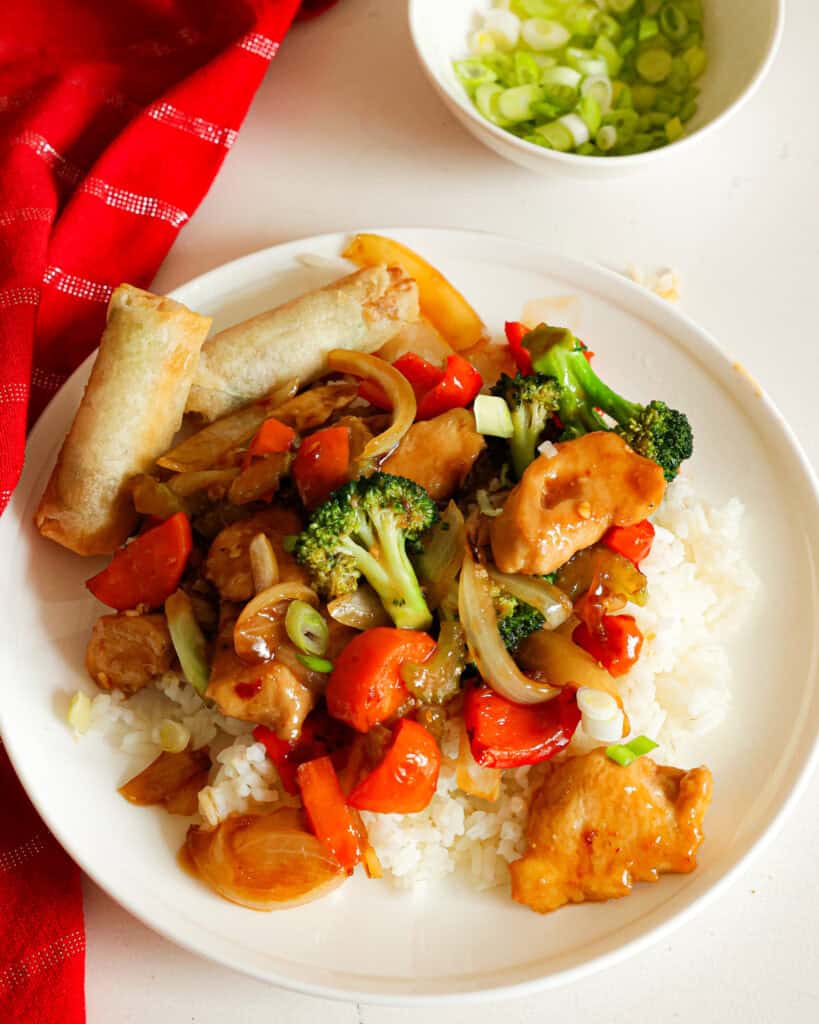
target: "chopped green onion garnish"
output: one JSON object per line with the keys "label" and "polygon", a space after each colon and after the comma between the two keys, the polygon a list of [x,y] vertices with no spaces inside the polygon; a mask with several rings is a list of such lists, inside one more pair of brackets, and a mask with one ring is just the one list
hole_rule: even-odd
{"label": "chopped green onion garnish", "polygon": [[76,691],[70,699],[67,718],[68,722],[72,727],[76,733],[81,734],[85,733],[89,727],[91,722],[91,699],[82,691]]}
{"label": "chopped green onion garnish", "polygon": [[648,737],[641,735],[630,741],[627,745],[630,750],[638,757],[648,753],[657,748],[658,744]]}
{"label": "chopped green onion garnish", "polygon": [[483,395],[478,395],[474,402],[473,408],[477,431],[483,435],[508,439],[512,437],[514,430],[509,408],[505,400],[499,396]]}
{"label": "chopped green onion garnish", "polygon": [[626,767],[639,757],[648,753],[658,746],[656,742],[645,736],[641,735],[626,744],[615,744],[607,747],[605,752],[610,759],[621,766]]}
{"label": "chopped green onion garnish", "polygon": [[310,655],[322,655],[326,652],[329,641],[329,630],[327,622],[321,614],[308,603],[300,600],[292,600],[288,606],[285,618],[285,629],[290,640],[302,653]]}
{"label": "chopped green onion garnish", "polygon": [[312,671],[323,673],[330,673],[333,669],[333,662],[327,659],[313,655],[298,653],[297,657],[299,661]]}
{"label": "chopped green onion garnish", "polygon": [[[581,155],[625,155],[653,149],[678,140],[697,108],[697,93],[692,84],[705,70],[707,59],[703,44],[702,2],[696,0],[538,0],[495,0],[469,39],[469,56],[453,61],[454,75],[483,118],[530,144]],[[610,117],[619,111],[634,115],[623,121]]]}

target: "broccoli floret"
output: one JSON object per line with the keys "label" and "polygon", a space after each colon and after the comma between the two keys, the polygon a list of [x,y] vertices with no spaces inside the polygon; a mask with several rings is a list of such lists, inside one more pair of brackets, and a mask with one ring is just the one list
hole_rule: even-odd
{"label": "broccoli floret", "polygon": [[492,394],[504,399],[510,411],[513,427],[513,436],[508,440],[515,474],[519,480],[528,465],[534,460],[537,445],[545,428],[558,408],[560,399],[560,387],[555,378],[542,373],[535,373],[525,376],[518,373],[515,378],[503,373],[492,389]]}
{"label": "broccoli floret", "polygon": [[411,480],[386,473],[375,473],[368,477],[350,482],[338,489],[313,513],[305,530],[295,540],[294,555],[307,568],[315,585],[325,597],[330,598],[356,589],[362,574],[378,593],[387,611],[397,626],[403,628],[426,629],[432,623],[432,618],[407,552],[423,531],[433,525],[437,518],[436,506],[425,490]]}
{"label": "broccoli floret", "polygon": [[502,592],[495,597],[495,604],[498,628],[502,639],[510,653],[514,653],[522,641],[532,633],[543,627],[545,621],[543,616],[538,610],[507,593]]}
{"label": "broccoli floret", "polygon": [[674,479],[682,462],[691,456],[693,451],[693,435],[690,423],[684,414],[656,400],[644,406],[627,400],[610,389],[595,373],[584,354],[585,348],[568,329],[551,327],[542,324],[524,337],[524,344],[531,354],[534,369],[539,373],[554,376],[561,386],[558,415],[564,427],[563,439],[572,439],[591,431],[610,429],[600,410],[616,422],[615,430],[636,452],[660,465],[668,482]]}

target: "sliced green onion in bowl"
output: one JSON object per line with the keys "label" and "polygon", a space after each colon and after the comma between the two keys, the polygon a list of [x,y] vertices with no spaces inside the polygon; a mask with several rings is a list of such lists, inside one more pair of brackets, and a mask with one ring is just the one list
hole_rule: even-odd
{"label": "sliced green onion in bowl", "polygon": [[497,46],[503,50],[511,50],[517,45],[521,28],[521,21],[512,11],[501,8],[493,8],[486,12],[484,23],[484,30],[488,32]]}
{"label": "sliced green onion in bowl", "polygon": [[310,670],[320,673],[330,673],[333,669],[333,662],[327,659],[313,655],[298,653],[296,656],[301,663]]}
{"label": "sliced green onion in bowl", "polygon": [[509,408],[505,400],[499,396],[485,395],[478,395],[474,402],[473,409],[478,433],[483,435],[507,439],[512,437],[514,430]]}
{"label": "sliced green onion in bowl", "polygon": [[523,22],[521,29],[521,36],[526,44],[536,51],[548,51],[560,49],[568,43],[571,37],[570,31],[558,22],[540,18],[532,18]]}
{"label": "sliced green onion in bowl", "polygon": [[581,97],[592,96],[599,106],[601,113],[605,114],[611,109],[613,101],[613,87],[611,79],[606,75],[592,75],[586,77],[582,82],[580,89]]}
{"label": "sliced green onion in bowl", "polygon": [[608,74],[615,78],[619,73],[623,64],[623,59],[614,43],[606,35],[600,35],[595,42],[594,51],[600,55],[605,61],[607,65]]}
{"label": "sliced green onion in bowl", "polygon": [[545,69],[541,77],[541,81],[544,86],[566,86],[572,89],[577,89],[581,82],[583,76],[575,69],[563,65],[559,65],[554,67]]}
{"label": "sliced green onion in bowl", "polygon": [[455,74],[464,86],[469,89],[474,88],[480,85],[494,82],[497,77],[496,72],[481,60],[474,58],[454,62],[454,68]]}
{"label": "sliced green onion in bowl", "polygon": [[527,51],[517,50],[514,55],[514,73],[518,86],[535,85],[539,84],[543,68],[535,58],[535,55]]}
{"label": "sliced green onion in bowl", "polygon": [[668,39],[675,41],[682,40],[687,34],[689,26],[688,18],[682,9],[676,3],[666,3],[659,12],[659,28]]}
{"label": "sliced green onion in bowl", "polygon": [[534,133],[542,138],[548,147],[558,151],[567,152],[571,149],[574,143],[572,134],[567,127],[558,121],[538,127]]}
{"label": "sliced green onion in bowl", "polygon": [[672,68],[672,56],[666,49],[654,48],[641,52],[636,59],[635,66],[638,73],[645,81],[654,84],[664,81],[670,73]]}
{"label": "sliced green onion in bowl", "polygon": [[602,112],[599,104],[595,98],[590,94],[582,96],[577,109],[579,115],[586,125],[591,136],[595,136],[601,126],[602,120]]}
{"label": "sliced green onion in bowl", "polygon": [[538,86],[530,84],[519,86],[504,90],[498,98],[497,105],[499,114],[510,123],[517,123],[532,119],[532,104],[538,101],[542,95],[542,91]]}
{"label": "sliced green onion in bowl", "polygon": [[565,58],[569,66],[573,68],[583,75],[602,74],[607,74],[609,70],[607,62],[604,58],[590,51],[575,47],[568,47],[565,52]]}
{"label": "sliced green onion in bowl", "polygon": [[285,629],[290,640],[303,654],[319,656],[324,655],[329,643],[329,627],[323,616],[314,608],[306,602],[296,599],[289,603],[285,618]]}
{"label": "sliced green onion in bowl", "polygon": [[558,123],[562,125],[569,131],[574,145],[579,146],[584,144],[589,141],[590,135],[589,127],[580,115],[574,113],[564,115],[558,119]]}
{"label": "sliced green onion in bowl", "polygon": [[469,52],[475,57],[482,57],[493,53],[496,49],[495,40],[490,32],[483,30],[479,30],[471,34],[468,39]]}
{"label": "sliced green onion in bowl", "polygon": [[601,126],[596,136],[596,143],[599,148],[605,152],[612,149],[617,143],[617,128],[613,125],[607,124]]}
{"label": "sliced green onion in bowl", "polygon": [[511,123],[500,114],[498,107],[499,100],[504,91],[502,87],[493,83],[478,86],[475,93],[475,103],[482,115],[492,123],[500,127],[508,127]]}

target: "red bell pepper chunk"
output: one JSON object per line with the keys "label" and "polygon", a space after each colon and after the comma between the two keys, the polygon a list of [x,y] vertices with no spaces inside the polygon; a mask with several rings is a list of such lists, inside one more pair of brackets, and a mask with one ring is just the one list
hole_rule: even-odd
{"label": "red bell pepper chunk", "polygon": [[161,607],[167,597],[176,590],[192,548],[192,535],[188,518],[183,512],[179,512],[135,538],[132,542],[118,550],[107,567],[86,582],[86,587],[103,603],[119,611],[129,610],[143,604],[151,608]]}
{"label": "red bell pepper chunk", "polygon": [[531,355],[527,349],[523,347],[522,339],[530,330],[524,323],[508,321],[505,325],[505,332],[510,352],[521,374],[525,376],[532,373],[532,362]]}
{"label": "red bell pepper chunk", "polygon": [[435,640],[425,632],[387,627],[374,627],[355,636],[336,659],[325,693],[328,711],[331,715],[362,733],[391,717],[408,698],[409,694],[400,675],[400,669],[404,662],[420,663],[426,660],[436,648]]}
{"label": "red bell pepper chunk", "polygon": [[255,435],[247,450],[250,455],[258,455],[283,453],[289,450],[295,437],[295,430],[290,426],[272,417],[264,421],[264,422]]}
{"label": "red bell pepper chunk", "polygon": [[327,847],[342,866],[350,873],[362,858],[365,846],[356,814],[348,807],[334,767],[329,756],[322,757],[304,762],[297,768],[297,778],[305,811],[314,834]]}
{"label": "red bell pepper chunk", "polygon": [[[405,376],[412,387],[417,401],[444,379],[445,371],[412,352],[407,352],[394,361],[391,365]],[[358,395],[377,408],[387,411],[392,410],[392,403],[378,382],[364,379],[359,383]]]}
{"label": "red bell pepper chunk", "polygon": [[357,809],[386,813],[415,813],[426,808],[435,792],[441,761],[440,749],[433,736],[421,724],[409,719],[402,719],[395,728],[392,743],[377,766],[356,785],[349,797],[349,804]]}
{"label": "red bell pepper chunk", "polygon": [[265,746],[267,755],[276,767],[283,786],[289,794],[298,794],[296,773],[299,765],[310,760],[329,755],[337,768],[342,766],[335,761],[345,761],[353,734],[344,724],[330,717],[324,708],[320,707],[309,714],[304,722],[298,739],[292,743],[281,739],[272,729],[259,724],[253,731],[254,738]]}
{"label": "red bell pepper chunk", "polygon": [[554,699],[541,704],[521,705],[510,701],[487,686],[467,688],[464,705],[464,720],[474,760],[482,767],[504,769],[539,763],[552,757],[567,747],[581,718],[573,690],[566,688]]}
{"label": "red bell pepper chunk", "polygon": [[639,566],[640,562],[648,556],[652,548],[655,532],[653,525],[649,520],[644,520],[633,525],[625,527],[615,526],[611,527],[602,538],[603,544],[613,551],[630,560],[635,566]]}
{"label": "red bell pepper chunk", "polygon": [[347,427],[335,426],[320,430],[304,439],[296,455],[291,468],[291,474],[303,503],[309,508],[323,502],[330,493],[347,481],[350,467],[350,432]]}
{"label": "red bell pepper chunk", "polygon": [[480,391],[483,384],[482,376],[468,360],[459,354],[448,355],[442,380],[425,394],[419,402],[416,417],[419,420],[431,419],[452,409],[468,407]]}
{"label": "red bell pepper chunk", "polygon": [[415,353],[407,352],[398,358],[392,365],[404,375],[415,391],[416,397],[420,397],[442,382],[446,371],[424,359]]}
{"label": "red bell pepper chunk", "polygon": [[603,616],[600,630],[592,630],[583,622],[576,627],[572,635],[573,642],[584,649],[593,657],[614,677],[622,676],[629,671],[639,658],[643,643],[643,636],[633,616],[626,615]]}

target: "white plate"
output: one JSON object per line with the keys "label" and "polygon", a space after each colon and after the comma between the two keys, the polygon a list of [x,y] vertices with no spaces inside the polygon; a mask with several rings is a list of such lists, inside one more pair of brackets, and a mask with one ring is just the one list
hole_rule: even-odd
{"label": "white plate", "polygon": [[[103,562],[81,559],[36,536],[30,519],[89,372],[88,363],[78,370],[45,412],[30,439],[24,477],[0,526],[0,560],[8,594],[0,627],[3,737],[24,785],[48,825],[82,868],[115,899],[154,929],[193,951],[255,976],[308,993],[374,1002],[403,1003],[522,993],[567,981],[614,962],[658,939],[720,889],[775,827],[807,776],[819,731],[816,641],[819,532],[817,485],[793,435],[756,385],[720,351],[710,337],[662,301],[610,272],[549,254],[522,242],[470,232],[416,230],[391,232],[429,258],[472,300],[494,333],[530,299],[546,295],[576,295],[571,322],[596,351],[608,378],[644,399],[659,395],[690,413],[698,445],[690,470],[704,494],[718,500],[737,494],[748,504],[748,553],[764,584],[755,615],[734,646],[735,698],[728,724],[704,739],[699,754],[715,771],[715,798],[706,821],[706,838],[697,872],[638,887],[626,900],[568,908],[543,918],[513,903],[505,892],[477,893],[452,880],[412,895],[357,877],[323,902],[269,916],[240,909],[216,897],[175,864],[185,824],[161,812],[131,807],[114,790],[137,767],[95,736],[76,743],[64,721],[68,697],[79,685],[90,688],[81,663],[89,629],[100,609],[81,584]],[[224,326],[336,276],[328,270],[304,268],[295,257],[305,252],[336,256],[344,239],[335,234],[279,246],[228,264],[175,291],[174,296]]]}

